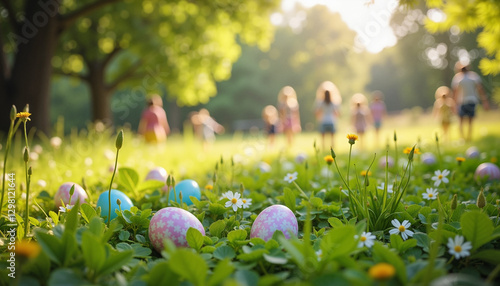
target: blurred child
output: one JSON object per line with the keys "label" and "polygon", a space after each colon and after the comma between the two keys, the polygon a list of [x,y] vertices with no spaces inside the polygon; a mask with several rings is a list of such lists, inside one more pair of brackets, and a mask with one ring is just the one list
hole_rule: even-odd
{"label": "blurred child", "polygon": [[299,105],[297,99],[295,90],[290,86],[284,86],[280,91],[278,98],[278,103],[279,119],[282,126],[282,129],[285,134],[287,138],[288,147],[292,146],[294,134],[301,132],[300,116],[299,111]]}
{"label": "blurred child", "polygon": [[333,147],[334,143],[334,135],[337,129],[337,119],[340,115],[339,108],[341,101],[341,97],[339,92],[336,86],[332,82],[326,81],[321,84],[318,88],[316,94],[316,102],[315,113],[316,117],[320,124],[320,132],[322,136],[322,144],[323,152],[325,149],[325,135],[328,134],[330,135],[330,147]]}
{"label": "blurred child", "polygon": [[138,129],[138,133],[144,136],[145,141],[148,143],[160,143],[166,141],[167,136],[170,132],[170,128],[167,119],[166,113],[162,106],[163,106],[162,100],[160,96],[155,94],[149,98],[147,102],[148,106],[142,113],[141,118]]}
{"label": "blurred child", "polygon": [[215,140],[215,133],[220,134],[225,132],[224,127],[215,121],[210,115],[207,109],[204,108],[199,111],[198,116],[199,123],[201,127],[201,132],[203,140],[204,149],[207,150],[208,146],[212,144]]}
{"label": "blurred child", "polygon": [[375,130],[376,143],[378,146],[379,138],[379,132],[382,125],[382,120],[385,115],[386,117],[386,106],[383,100],[383,95],[381,91],[377,91],[373,92],[373,100],[370,106],[370,110],[372,115],[373,122]]}
{"label": "blurred child", "polygon": [[363,146],[363,136],[365,132],[368,125],[371,124],[371,115],[370,110],[367,105],[367,101],[365,95],[358,93],[352,96],[351,102],[354,106],[352,110],[352,123],[354,127],[359,138],[359,142],[361,149]]}
{"label": "blurred child", "polygon": [[279,123],[278,113],[277,109],[273,106],[272,105],[268,105],[263,109],[262,116],[265,124],[266,132],[269,141],[268,143],[268,147],[270,148],[274,147],[275,135],[277,133],[278,121]]}
{"label": "blurred child", "polygon": [[452,121],[453,116],[456,114],[456,105],[454,99],[452,98],[451,91],[448,87],[444,86],[440,86],[435,93],[435,101],[433,109],[433,116],[439,118],[443,130],[443,134],[444,140],[448,140],[448,133],[449,127]]}

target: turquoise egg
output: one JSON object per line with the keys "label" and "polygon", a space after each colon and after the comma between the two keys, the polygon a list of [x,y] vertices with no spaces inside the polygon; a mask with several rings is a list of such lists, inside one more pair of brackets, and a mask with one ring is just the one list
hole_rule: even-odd
{"label": "turquoise egg", "polygon": [[174,201],[179,202],[179,193],[182,193],[182,202],[188,204],[186,205],[190,205],[194,204],[191,201],[190,196],[196,197],[199,201],[201,198],[201,193],[200,188],[197,182],[193,180],[188,179],[186,180],[180,181],[179,183],[175,185],[175,198],[174,195],[174,189],[170,189],[169,198],[169,202],[170,200]]}
{"label": "turquoise egg", "polygon": [[[112,189],[111,192],[111,220],[117,217],[115,210],[130,210],[133,204],[129,197],[122,192],[118,190]],[[98,199],[96,207],[101,207],[101,217],[106,218],[106,222],[108,221],[107,217],[109,216],[109,200],[108,191],[101,193]],[[119,208],[117,203],[117,199],[120,199],[121,203],[120,208]]]}

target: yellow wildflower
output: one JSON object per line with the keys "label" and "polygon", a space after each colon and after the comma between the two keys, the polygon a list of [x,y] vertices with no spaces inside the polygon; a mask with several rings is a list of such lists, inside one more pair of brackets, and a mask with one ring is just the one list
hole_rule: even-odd
{"label": "yellow wildflower", "polygon": [[328,155],[324,157],[325,162],[329,165],[331,165],[333,163],[334,159],[331,155]]}
{"label": "yellow wildflower", "polygon": [[15,251],[16,255],[23,256],[29,258],[33,258],[37,257],[41,250],[41,248],[39,244],[35,242],[30,242],[26,240],[20,240],[22,241],[17,241],[15,245]]}
{"label": "yellow wildflower", "polygon": [[205,187],[206,190],[213,190],[213,186],[209,184],[208,183]]}
{"label": "yellow wildflower", "polygon": [[[412,149],[411,147],[408,147],[404,149],[403,152],[405,154],[410,154],[410,153]],[[414,153],[415,154],[421,154],[420,150],[418,149],[420,148],[415,148]]]}
{"label": "yellow wildflower", "polygon": [[360,172],[360,175],[363,176],[371,176],[372,174],[372,172],[370,171],[366,172],[368,171],[364,170]]}
{"label": "yellow wildflower", "polygon": [[348,134],[347,137],[348,140],[351,145],[355,143],[355,142],[358,138],[358,136],[354,134]]}
{"label": "yellow wildflower", "polygon": [[16,114],[16,118],[20,118],[22,120],[30,120],[28,121],[32,120],[28,117],[32,114],[28,112],[20,112]]}
{"label": "yellow wildflower", "polygon": [[373,266],[369,269],[369,276],[376,280],[387,280],[394,276],[396,271],[393,265],[386,263],[382,262],[377,264]]}

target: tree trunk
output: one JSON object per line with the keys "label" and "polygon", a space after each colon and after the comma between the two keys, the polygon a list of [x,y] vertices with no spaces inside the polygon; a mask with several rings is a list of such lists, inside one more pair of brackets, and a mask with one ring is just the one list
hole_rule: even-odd
{"label": "tree trunk", "polygon": [[92,105],[92,120],[95,122],[100,121],[104,123],[105,125],[110,126],[113,124],[113,120],[111,108],[111,100],[112,90],[108,88],[105,82],[105,78],[104,69],[102,63],[98,62],[88,62],[87,65],[89,69],[88,78],[88,82],[90,89],[91,93]]}
{"label": "tree trunk", "polygon": [[[55,52],[59,38],[58,33],[59,22],[57,17],[52,16],[38,4],[38,1],[26,1],[25,16],[25,20],[20,26],[20,33],[15,35],[18,42],[17,51],[14,62],[10,79],[5,90],[7,96],[11,98],[19,111],[23,109],[26,104],[30,104],[31,120],[29,127],[34,127],[48,135],[50,131],[50,87],[52,71],[51,61]],[[53,5],[59,5],[57,1],[53,1]],[[10,110],[10,103],[6,108]],[[9,34],[11,37],[15,34]]]}

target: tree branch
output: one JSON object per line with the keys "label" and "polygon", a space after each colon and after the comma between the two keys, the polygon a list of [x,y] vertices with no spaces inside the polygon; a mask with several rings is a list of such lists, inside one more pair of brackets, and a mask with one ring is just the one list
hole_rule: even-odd
{"label": "tree branch", "polygon": [[88,14],[105,6],[112,4],[116,2],[123,1],[121,0],[96,0],[96,1],[81,8],[65,15],[61,16],[60,23],[61,30],[63,30],[67,28],[73,24],[76,20]]}
{"label": "tree branch", "polygon": [[139,59],[135,64],[131,66],[128,70],[124,72],[119,76],[111,83],[106,87],[110,90],[113,90],[121,83],[126,80],[134,77],[135,75],[136,70],[139,68],[142,63],[141,59],[140,61]]}
{"label": "tree branch", "polygon": [[18,33],[19,31],[19,23],[16,18],[13,8],[9,0],[1,0],[1,2],[6,10],[7,11],[9,20],[13,29],[15,33]]}
{"label": "tree branch", "polygon": [[107,68],[106,67],[115,56],[122,50],[119,46],[115,46],[115,47],[112,52],[107,55],[103,62],[103,68]]}
{"label": "tree branch", "polygon": [[64,76],[71,77],[82,80],[87,81],[88,81],[88,76],[76,73],[69,72],[65,72],[59,69],[54,69],[53,72],[54,74]]}

